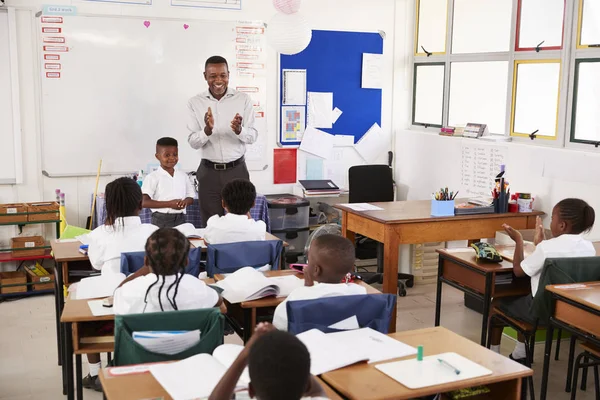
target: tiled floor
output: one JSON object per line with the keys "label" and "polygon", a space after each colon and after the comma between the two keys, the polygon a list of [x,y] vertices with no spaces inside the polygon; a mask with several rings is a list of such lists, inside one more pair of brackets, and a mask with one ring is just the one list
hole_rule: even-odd
{"label": "tiled floor", "polygon": [[[54,303],[52,296],[42,296],[0,303],[0,400],[46,400],[63,399],[61,384],[61,370],[57,364],[54,313]],[[408,290],[408,297],[398,298],[398,330],[405,330],[429,327],[434,325],[435,285],[422,285]],[[441,324],[446,327],[478,343],[480,337],[481,315],[464,307],[462,293],[444,285]],[[548,399],[553,400],[570,399],[569,395],[564,390],[568,346],[565,341],[561,351],[561,360],[552,364]],[[536,346],[534,367],[536,395],[539,393],[543,360],[543,344]],[[593,391],[593,374],[589,374],[588,383],[588,392],[578,392],[577,398],[581,400],[594,398]],[[514,346],[514,342],[505,337],[502,348],[503,354],[508,354]],[[101,393],[85,390],[84,399],[97,400],[102,399]],[[239,342],[239,338],[228,336],[226,342]]]}

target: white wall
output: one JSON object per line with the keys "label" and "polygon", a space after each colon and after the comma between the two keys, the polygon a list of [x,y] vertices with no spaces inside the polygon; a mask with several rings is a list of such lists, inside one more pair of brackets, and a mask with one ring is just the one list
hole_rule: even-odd
{"label": "white wall", "polygon": [[[6,6],[17,8],[17,30],[22,128],[23,136],[24,184],[16,186],[0,186],[0,202],[49,200],[54,198],[54,190],[59,188],[66,193],[68,222],[83,225],[89,212],[91,195],[94,189],[95,178],[48,178],[41,175],[41,148],[39,40],[37,21],[33,15],[48,1],[38,0],[6,0]],[[396,3],[402,4],[410,0],[304,0],[301,11],[308,17],[314,29],[361,31],[385,31],[388,37],[384,42],[384,81],[389,89],[383,89],[382,128],[392,130],[394,114],[392,106],[394,98],[391,88],[394,80],[394,57],[396,37],[404,35],[405,15],[396,13]],[[133,16],[211,20],[227,20],[250,19],[268,22],[275,13],[271,0],[244,0],[242,11],[231,11],[170,7],[168,0],[154,0],[153,7],[74,0],[52,0],[52,5],[76,5],[80,14],[125,15]],[[275,148],[277,127],[277,54],[269,48],[267,67],[270,78],[268,84],[268,143]],[[262,194],[292,192],[292,185],[273,185],[272,148],[267,154],[269,165],[268,170],[251,172],[251,179]],[[344,159],[351,165],[362,162],[354,150],[349,149],[344,152]],[[115,177],[102,177],[100,184],[101,189]],[[12,232],[0,231],[0,242],[11,236]],[[40,232],[40,227],[29,227],[30,232]],[[65,157],[71,152],[80,150],[65,148]],[[198,91],[206,89],[201,86]]]}

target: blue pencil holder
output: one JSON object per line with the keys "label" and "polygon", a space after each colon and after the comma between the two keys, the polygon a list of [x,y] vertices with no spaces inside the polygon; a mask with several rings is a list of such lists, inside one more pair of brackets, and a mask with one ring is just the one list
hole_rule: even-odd
{"label": "blue pencil holder", "polygon": [[454,200],[443,201],[437,200],[431,200],[431,216],[439,217],[454,216],[454,208],[455,204]]}

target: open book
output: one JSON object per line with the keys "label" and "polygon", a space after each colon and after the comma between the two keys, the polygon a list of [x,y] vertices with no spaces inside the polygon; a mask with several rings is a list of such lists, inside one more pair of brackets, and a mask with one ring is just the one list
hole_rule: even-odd
{"label": "open book", "polygon": [[[149,370],[157,381],[168,393],[175,400],[187,400],[208,397],[227,370],[243,349],[241,345],[225,344],[216,348],[212,355],[206,354],[199,354],[178,362],[150,365]],[[246,368],[239,380],[236,390],[243,390],[247,388],[250,379]]]}
{"label": "open book", "polygon": [[190,238],[203,238],[204,233],[205,229],[197,229],[193,224],[189,223],[185,223],[174,227],[187,237]]}
{"label": "open book", "polygon": [[294,275],[266,278],[262,272],[258,271],[251,267],[244,267],[229,275],[223,280],[215,284],[224,290],[222,295],[229,303],[233,304],[257,299],[269,296],[287,297],[293,290],[304,285],[304,280],[298,278]]}
{"label": "open book", "polygon": [[125,278],[125,275],[121,273],[109,273],[107,274],[81,279],[76,285],[75,292],[75,299],[87,299],[100,298],[112,296],[117,287],[118,287]]}

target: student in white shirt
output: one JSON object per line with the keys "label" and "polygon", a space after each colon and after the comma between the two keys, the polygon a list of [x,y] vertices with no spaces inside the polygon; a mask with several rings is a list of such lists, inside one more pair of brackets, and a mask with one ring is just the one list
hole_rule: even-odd
{"label": "student in white shirt", "polygon": [[[85,237],[89,245],[87,254],[94,269],[101,270],[103,278],[108,274],[120,274],[121,252],[143,251],[148,237],[159,228],[150,224],[142,224],[139,215],[142,208],[142,193],[138,184],[132,178],[122,177],[113,181],[106,186],[105,194],[107,217],[104,225],[100,226]],[[98,377],[98,373],[101,366],[100,361],[100,354],[87,354],[89,365],[89,373],[82,381],[84,387],[98,391],[102,391]]]}
{"label": "student in white shirt", "polygon": [[289,333],[276,330],[271,324],[261,323],[255,329],[253,336],[211,393],[209,400],[232,399],[240,376],[247,366],[250,378],[249,389],[249,397],[261,400],[278,400],[282,399],[291,400],[323,400],[327,399],[325,392],[315,377],[310,374],[310,355],[305,345],[297,338]]}
{"label": "student in white shirt", "polygon": [[115,291],[113,305],[115,314],[126,314],[207,308],[219,306],[222,300],[217,292],[195,276],[183,273],[188,262],[190,244],[187,238],[176,229],[168,228],[161,228],[152,234],[148,240],[145,249],[146,253],[144,262],[146,275],[135,274],[135,278],[124,283]]}
{"label": "student in white shirt", "polygon": [[85,237],[89,245],[88,250],[88,256],[93,268],[102,271],[102,275],[120,273],[120,260],[122,252],[143,251],[147,238],[158,228],[151,224],[142,224],[139,214],[142,208],[142,193],[137,183],[131,178],[123,177],[113,181],[106,186],[105,194],[107,215],[105,224],[98,227]]}
{"label": "student in white shirt", "polygon": [[[550,228],[554,238],[546,240],[541,218],[537,216],[534,242],[536,249],[528,258],[524,258],[524,245],[521,233],[506,224],[503,227],[516,244],[513,262],[513,271],[516,277],[530,276],[531,280],[531,295],[516,297],[502,298],[496,301],[497,306],[504,312],[518,320],[530,323],[535,323],[535,317],[531,315],[530,310],[533,303],[533,298],[539,289],[538,285],[546,258],[562,258],[595,256],[596,252],[592,243],[580,235],[592,229],[595,219],[595,210],[581,199],[568,198],[561,201],[553,208]],[[509,357],[524,364],[526,356],[524,338],[520,334],[514,350]],[[492,327],[491,349],[499,353],[499,350],[503,327]]]}
{"label": "student in white shirt", "polygon": [[353,283],[342,283],[347,274],[354,270],[355,260],[355,248],[351,241],[338,235],[325,234],[317,237],[313,240],[308,252],[308,264],[304,270],[305,286],[293,290],[283,303],[278,305],[274,313],[273,324],[277,329],[287,331],[288,327],[288,319],[286,305],[288,301],[316,299],[326,297],[366,294],[366,288]]}
{"label": "student in white shirt", "polygon": [[204,239],[207,244],[216,244],[249,241],[265,240],[266,232],[266,225],[263,220],[257,221],[253,220],[250,214],[250,210],[254,205],[256,197],[256,191],[254,185],[249,181],[245,179],[233,179],[224,186],[222,193],[222,205],[227,212],[224,216],[214,215],[208,220],[204,235]]}
{"label": "student in white shirt", "polygon": [[178,226],[185,223],[186,207],[193,203],[194,189],[189,177],[184,172],[174,169],[178,162],[178,143],[176,139],[168,137],[163,137],[156,142],[156,152],[155,156],[160,163],[160,167],[145,178],[142,187],[144,208],[152,208],[152,224],[161,228]]}

